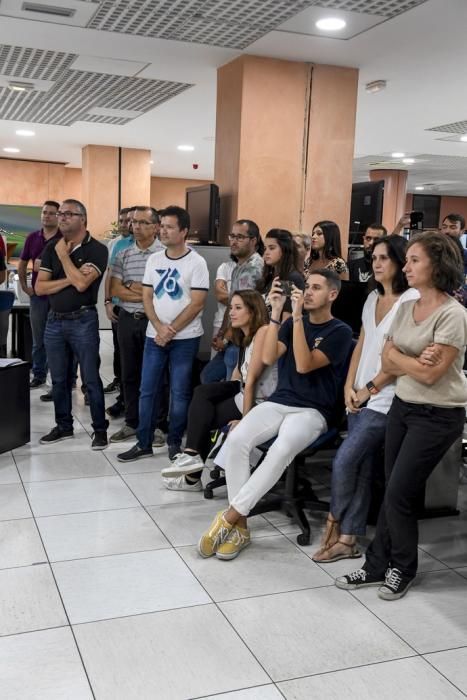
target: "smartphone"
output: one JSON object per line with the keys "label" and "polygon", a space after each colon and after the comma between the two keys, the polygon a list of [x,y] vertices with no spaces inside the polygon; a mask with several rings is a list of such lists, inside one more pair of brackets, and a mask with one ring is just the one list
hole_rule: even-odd
{"label": "smartphone", "polygon": [[290,297],[291,295],[292,288],[292,284],[290,281],[284,280],[279,280],[279,281],[281,288],[282,294],[286,296],[286,297]]}
{"label": "smartphone", "polygon": [[412,211],[410,214],[410,231],[423,231],[424,213],[420,211]]}

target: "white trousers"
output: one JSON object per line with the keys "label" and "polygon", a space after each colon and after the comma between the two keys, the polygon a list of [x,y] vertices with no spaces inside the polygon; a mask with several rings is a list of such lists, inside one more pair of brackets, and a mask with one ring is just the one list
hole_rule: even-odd
{"label": "white trousers", "polygon": [[[327,422],[320,412],[312,408],[291,407],[267,401],[253,408],[241,421],[229,436],[225,446],[228,446],[225,467],[229,503],[241,515],[247,516],[256,504],[276,483],[285,469],[299,452],[312,443],[327,430]],[[255,447],[278,435],[260,466],[251,475],[250,470],[250,453]]]}

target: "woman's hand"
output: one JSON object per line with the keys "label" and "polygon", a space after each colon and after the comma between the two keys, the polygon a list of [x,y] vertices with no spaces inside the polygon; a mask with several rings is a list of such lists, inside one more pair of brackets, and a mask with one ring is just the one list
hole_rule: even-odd
{"label": "woman's hand", "polygon": [[233,420],[228,422],[229,428],[229,433],[237,426],[240,421],[241,420]]}
{"label": "woman's hand", "polygon": [[275,277],[268,295],[270,304],[272,309],[273,314],[275,312],[280,315],[281,314],[286,300],[286,296],[282,292],[282,288],[280,284],[280,277]]}
{"label": "woman's hand", "polygon": [[345,404],[347,409],[350,413],[357,413],[360,411],[358,398],[357,393],[351,386],[347,387],[347,385],[344,389]]}
{"label": "woman's hand", "polygon": [[434,366],[438,365],[441,361],[442,355],[439,348],[433,343],[431,343],[422,351],[417,359],[420,364],[430,366]]}
{"label": "woman's hand", "polygon": [[291,298],[292,307],[292,311],[294,319],[297,318],[301,318],[303,314],[304,299],[304,295],[302,290],[298,289],[295,285],[292,285]]}

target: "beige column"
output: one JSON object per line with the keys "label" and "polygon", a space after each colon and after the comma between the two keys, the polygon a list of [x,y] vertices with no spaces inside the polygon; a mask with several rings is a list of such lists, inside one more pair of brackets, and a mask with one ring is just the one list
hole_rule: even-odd
{"label": "beige column", "polygon": [[386,227],[389,232],[393,231],[397,222],[406,210],[407,170],[372,170],[370,173],[370,180],[375,181],[384,180],[384,188],[383,209],[382,224]]}
{"label": "beige column", "polygon": [[151,196],[151,168],[150,164],[151,152],[145,149],[137,149],[121,148],[121,207],[145,205],[150,206]]}
{"label": "beige column", "polygon": [[258,223],[263,235],[272,227],[281,227],[293,230],[309,230],[313,223],[321,218],[335,219],[342,229],[344,242],[347,238],[350,213],[351,181],[358,72],[354,69],[340,68],[250,56],[243,56],[218,69],[218,80],[215,173],[215,182],[219,185],[221,197],[221,234],[225,237],[236,218],[251,218]]}

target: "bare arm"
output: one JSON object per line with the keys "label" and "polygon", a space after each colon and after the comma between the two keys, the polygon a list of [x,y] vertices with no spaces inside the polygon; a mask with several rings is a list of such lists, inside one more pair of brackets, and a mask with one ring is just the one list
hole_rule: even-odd
{"label": "bare arm", "polygon": [[229,295],[226,282],[222,279],[217,279],[215,282],[215,286],[214,291],[217,301],[226,305],[228,304],[229,300]]}
{"label": "bare arm", "polygon": [[133,302],[143,302],[143,289],[142,284],[132,283],[131,288],[126,288],[120,279],[112,276],[111,279],[110,290],[110,294],[124,301]]}
{"label": "bare arm", "polygon": [[91,284],[99,277],[100,272],[94,267],[88,274],[84,274],[80,269],[75,266],[68,254],[61,256],[59,255],[61,262],[67,278],[72,286],[73,286],[80,292],[86,291]]}
{"label": "bare arm", "polygon": [[183,311],[172,321],[170,325],[176,333],[183,329],[185,327],[203,310],[207,296],[207,291],[199,290],[191,290],[191,301],[189,305],[183,309]]}
{"label": "bare arm", "polygon": [[28,287],[27,282],[27,273],[28,261],[20,259],[18,263],[18,267],[17,268],[19,280],[22,289],[28,296],[32,296],[34,292],[32,287]]}
{"label": "bare arm", "polygon": [[326,366],[330,364],[328,357],[323,352],[318,349],[310,350],[305,336],[303,320],[303,309],[304,299],[303,292],[294,286],[291,294],[293,323],[293,350],[297,373],[304,374]]}
{"label": "bare arm", "polygon": [[405,374],[418,381],[429,386],[433,385],[446,373],[457,357],[459,353],[458,349],[452,346],[439,344],[434,344],[431,346],[436,354],[436,359],[433,364],[427,364],[422,360],[423,352],[419,358],[409,357],[400,352],[395,345],[391,341],[387,341],[382,359],[383,365],[383,370],[391,373],[393,367],[399,374]]}
{"label": "bare arm", "polygon": [[62,290],[71,285],[70,281],[66,278],[55,280],[51,280],[51,272],[40,270],[36,281],[35,290],[36,294],[40,296],[45,295],[52,295]]}
{"label": "bare arm", "polygon": [[263,326],[258,329],[255,335],[253,350],[249,366],[243,393],[243,417],[249,412],[254,405],[255,401],[255,392],[256,384],[262,373],[265,367],[262,357],[263,353],[263,347],[268,330],[268,326]]}

